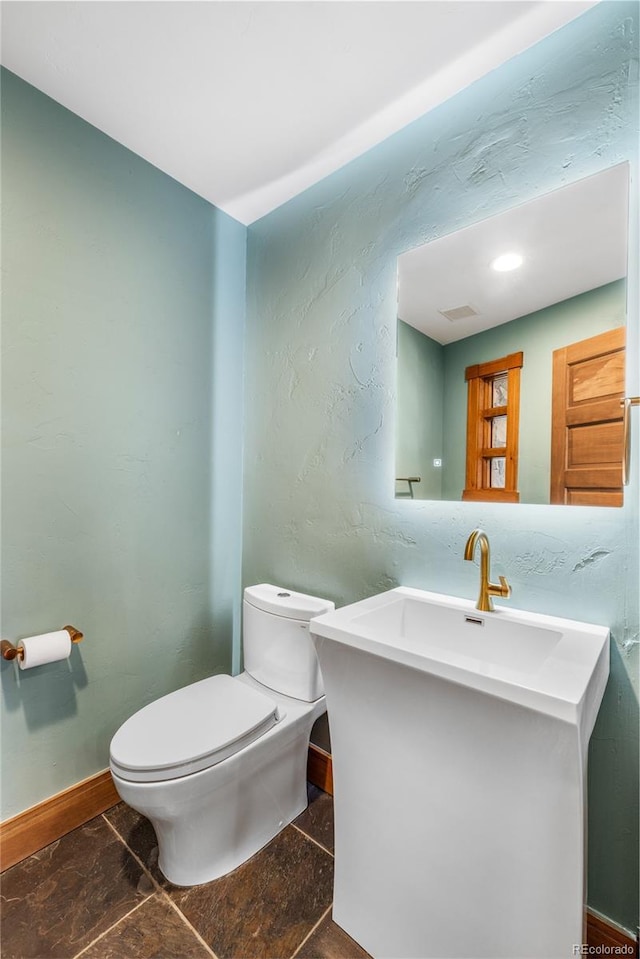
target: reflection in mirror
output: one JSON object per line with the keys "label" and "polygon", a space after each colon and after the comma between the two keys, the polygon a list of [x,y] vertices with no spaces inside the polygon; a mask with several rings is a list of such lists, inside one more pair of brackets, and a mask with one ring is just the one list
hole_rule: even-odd
{"label": "reflection in mirror", "polygon": [[396,431],[396,496],[424,499],[622,506],[622,412],[620,402],[624,392],[629,165],[621,164],[400,255],[398,262],[397,418]]}

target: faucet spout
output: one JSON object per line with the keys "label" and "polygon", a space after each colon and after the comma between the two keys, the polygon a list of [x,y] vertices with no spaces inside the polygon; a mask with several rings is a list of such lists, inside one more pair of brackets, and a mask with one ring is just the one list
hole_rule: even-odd
{"label": "faucet spout", "polygon": [[487,534],[481,529],[477,527],[470,535],[465,545],[464,556],[465,561],[473,561],[477,544],[480,544],[480,591],[476,607],[480,611],[494,611],[492,596],[507,598],[511,595],[511,589],[507,581],[503,576],[499,576],[499,584],[490,583],[490,547]]}

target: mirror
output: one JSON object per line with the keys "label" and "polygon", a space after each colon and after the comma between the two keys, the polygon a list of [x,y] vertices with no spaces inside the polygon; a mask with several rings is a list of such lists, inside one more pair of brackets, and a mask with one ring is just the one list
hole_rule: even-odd
{"label": "mirror", "polygon": [[[576,505],[622,505],[622,398],[624,387],[629,170],[625,162],[407,252],[398,257],[396,497]],[[514,254],[512,263],[499,258]]]}

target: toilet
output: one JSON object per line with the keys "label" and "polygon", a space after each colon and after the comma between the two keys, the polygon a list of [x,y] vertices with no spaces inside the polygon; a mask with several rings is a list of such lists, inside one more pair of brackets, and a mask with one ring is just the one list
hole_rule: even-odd
{"label": "toilet", "polygon": [[245,671],[239,676],[215,675],[166,695],[135,713],[114,735],[110,749],[110,769],[117,791],[126,803],[149,819],[155,828],[159,847],[159,867],[168,880],[178,886],[193,886],[221,877],[245,862],[307,807],[306,768],[311,725],[326,710],[323,683],[309,629],[310,619],[335,608],[333,602],[265,584],[245,588],[243,604],[243,647]]}

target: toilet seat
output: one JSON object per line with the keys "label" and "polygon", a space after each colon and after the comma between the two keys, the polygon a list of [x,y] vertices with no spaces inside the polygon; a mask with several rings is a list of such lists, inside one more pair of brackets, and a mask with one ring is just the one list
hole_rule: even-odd
{"label": "toilet seat", "polygon": [[145,706],[122,725],[111,741],[111,770],[122,779],[135,782],[155,782],[178,778],[210,767],[222,761],[256,740],[276,724],[279,718],[277,705],[266,695],[226,675],[216,675],[173,692]]}

